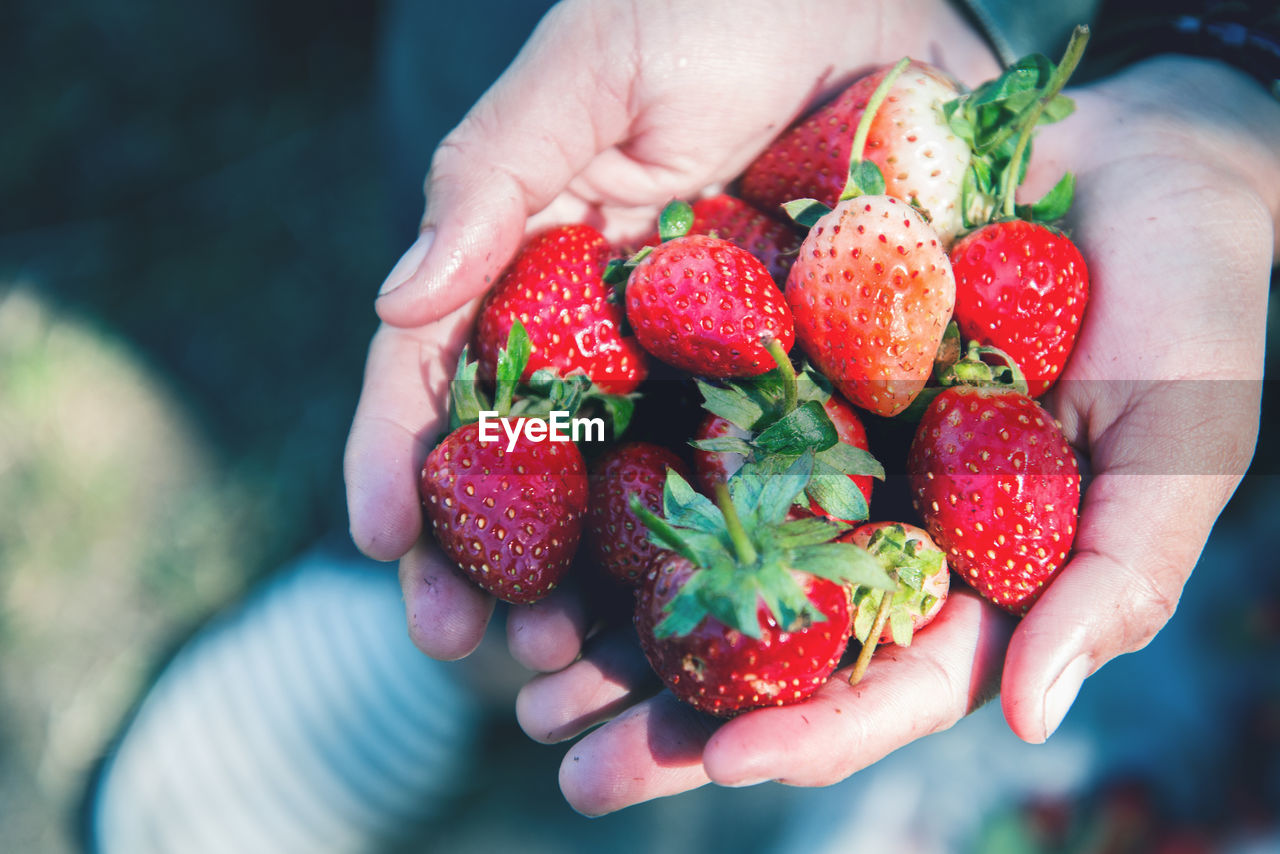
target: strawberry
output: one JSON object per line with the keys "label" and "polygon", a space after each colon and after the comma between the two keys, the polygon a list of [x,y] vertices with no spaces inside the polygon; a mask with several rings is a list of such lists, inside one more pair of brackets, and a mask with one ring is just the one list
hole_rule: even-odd
{"label": "strawberry", "polygon": [[527,381],[539,369],[552,369],[562,377],[577,372],[585,373],[603,393],[622,395],[634,391],[647,375],[647,356],[633,337],[623,334],[624,316],[622,308],[609,300],[611,289],[601,280],[612,251],[605,238],[587,225],[568,225],[550,229],[528,241],[488,295],[479,312],[474,341],[482,376],[493,379],[498,352],[516,319],[526,327],[533,347],[522,379]]}
{"label": "strawberry", "polygon": [[663,546],[671,550],[655,557],[636,596],[635,622],[641,644],[653,668],[677,698],[701,710],[726,718],[752,708],[801,702],[819,688],[836,668],[850,637],[850,589],[864,584],[892,590],[892,582],[872,556],[854,545],[830,542],[842,529],[826,520],[811,518],[784,522],[785,514],[812,475],[812,454],[799,457],[787,471],[767,477],[744,472],[718,487],[715,505],[672,471],[667,474],[661,518],[634,498],[633,508]]}
{"label": "strawberry", "polygon": [[[489,414],[511,419],[521,436],[533,413],[549,406],[572,415],[583,396],[584,377],[543,382],[549,401],[536,395],[515,399],[520,377],[525,373],[531,344],[522,322],[516,319],[495,361],[495,399],[491,402],[477,381],[478,363],[470,361],[465,347],[451,389],[449,415],[450,431],[427,456],[418,479],[425,514],[439,548],[481,588],[511,603],[532,603],[549,592],[566,573],[579,545],[588,496],[585,465],[578,447],[571,441],[509,442],[500,426],[483,421]],[[481,431],[493,427],[496,437]]]}
{"label": "strawberry", "polygon": [[[808,616],[783,626],[761,601],[754,615],[759,625],[755,638],[708,615],[687,634],[675,639],[659,639],[655,633],[675,597],[695,576],[699,569],[686,558],[669,551],[653,562],[638,593],[635,622],[643,648],[654,670],[680,700],[710,714],[727,717],[758,707],[802,702],[823,685],[837,666],[847,646],[851,628],[849,593],[844,586],[826,579],[797,574],[793,579],[808,602]],[[816,623],[813,615],[822,615]]]}
{"label": "strawberry", "polygon": [[952,247],[950,257],[956,280],[955,318],[965,338],[1002,349],[1017,362],[1027,378],[1030,396],[1037,397],[1044,393],[1062,372],[1079,330],[1088,296],[1088,271],[1080,252],[1067,236],[1044,225],[1015,219],[993,222],[965,236]]}
{"label": "strawberry", "polygon": [[793,199],[811,197],[830,207],[841,197],[854,155],[874,161],[883,173],[887,194],[914,203],[926,211],[941,241],[948,244],[961,227],[961,191],[970,159],[970,146],[949,127],[943,107],[960,93],[954,81],[937,69],[920,62],[911,62],[892,86],[865,134],[865,149],[855,146],[855,130],[860,124],[875,91],[892,70],[888,66],[863,77],[772,143],[747,169],[741,180],[742,197],[768,212]]}
{"label": "strawberry", "polygon": [[1015,614],[1025,613],[1066,561],[1074,539],[1080,496],[1080,477],[1075,459],[1055,420],[1031,398],[1015,389],[961,385],[944,389],[929,406],[917,428],[908,457],[908,476],[914,504],[935,542],[946,551],[951,567],[989,601]]}
{"label": "strawberry", "polygon": [[428,456],[421,475],[422,500],[436,541],[443,552],[463,569],[478,586],[509,603],[533,603],[557,585],[569,568],[579,543],[588,495],[586,472],[581,453],[573,442],[519,443],[509,452],[505,440],[480,442],[479,425],[471,422],[452,431]]}
{"label": "strawberry", "polygon": [[611,449],[596,461],[590,472],[590,506],[587,512],[585,539],[589,557],[620,583],[633,586],[638,584],[643,572],[659,549],[650,542],[647,530],[631,509],[628,495],[635,494],[651,510],[660,510],[663,485],[668,468],[684,476],[688,473],[686,464],[671,451],[658,445],[644,442],[628,442]]}
{"label": "strawberry", "polygon": [[936,233],[910,205],[888,196],[870,195],[843,200],[815,221],[788,278],[785,293],[795,319],[797,339],[802,350],[850,402],[879,415],[892,417],[906,408],[926,383],[954,305],[955,284],[949,260]]}
{"label": "strawberry", "polygon": [[[742,454],[729,451],[715,452],[696,449],[693,454],[695,483],[704,494],[711,494],[716,483],[726,482],[733,473],[740,469],[747,458]],[[839,396],[832,394],[823,404],[823,408],[833,424],[839,443],[865,451],[870,451],[865,427],[854,409]],[[708,412],[695,433],[695,442],[722,437],[748,439],[751,433],[723,417]],[[869,507],[873,486],[873,476],[869,474],[854,474],[849,476]],[[810,503],[810,512],[815,515],[824,515],[820,507],[815,501]]]}
{"label": "strawberry", "polygon": [[807,367],[798,372],[777,342],[767,345],[777,368],[755,377],[714,384],[697,379],[708,415],[698,429],[693,440],[696,477],[708,495],[742,469],[766,476],[784,471],[798,456],[813,454],[813,475],[798,497],[790,516],[821,515],[843,523],[867,519],[872,477],[884,478],[883,468],[869,451],[865,429],[852,407],[832,392],[825,379]]}
{"label": "strawberry", "polygon": [[[707,496],[713,494],[716,485],[727,482],[732,475],[741,468],[746,459],[744,454],[727,451],[716,451],[702,450],[695,446],[693,453],[694,481],[700,491]],[[751,434],[749,430],[739,427],[726,418],[708,412],[695,432],[694,442],[723,438],[748,439]]]}
{"label": "strawberry", "polygon": [[[779,288],[783,285],[803,238],[794,226],[764,214],[741,199],[723,193],[692,202],[693,221],[689,233],[708,235],[725,239],[746,250],[763,263]],[[654,235],[644,244],[656,246],[660,243],[660,236]]]}
{"label": "strawberry", "polygon": [[646,252],[631,271],[626,287],[626,314],[643,349],[668,364],[694,374],[711,377],[750,377],[768,370],[775,364],[761,342],[776,339],[788,350],[794,341],[794,324],[784,298],[760,260],[728,241],[703,235],[686,235],[667,240]]}
{"label": "strawberry", "polygon": [[926,532],[912,525],[892,522],[877,522],[862,525],[839,539],[862,547],[879,560],[897,584],[892,595],[869,588],[859,589],[854,598],[854,635],[864,646],[849,678],[854,684],[861,679],[877,645],[891,643],[906,646],[910,644],[915,633],[932,621],[942,607],[949,593],[949,574],[945,556]]}

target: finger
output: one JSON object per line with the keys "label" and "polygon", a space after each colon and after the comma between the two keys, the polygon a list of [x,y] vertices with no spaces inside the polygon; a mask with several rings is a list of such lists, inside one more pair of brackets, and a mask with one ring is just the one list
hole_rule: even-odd
{"label": "finger", "polygon": [[475,309],[472,304],[422,329],[405,330],[384,326],[377,331],[370,346],[362,391],[345,450],[344,467],[350,530],[354,542],[367,556],[379,560],[396,560],[415,544],[423,529],[418,477],[431,444],[446,426],[448,386]]}
{"label": "finger", "polygon": [[601,31],[591,6],[584,6],[575,14],[558,7],[547,14],[515,61],[441,144],[434,155],[426,183],[427,205],[419,238],[387,277],[375,306],[383,321],[398,326],[417,326],[441,316],[486,290],[512,256],[525,232],[526,219],[554,199],[597,152],[621,139],[627,124],[626,86],[614,83],[629,80],[627,55],[598,56]]}
{"label": "finger", "polygon": [[594,725],[611,718],[653,694],[661,686],[641,651],[633,630],[616,629],[593,638],[582,658],[560,671],[537,676],[521,689],[516,702],[517,718],[523,730],[536,741],[551,743],[572,738]]}
{"label": "finger", "polygon": [[1006,718],[1016,735],[1032,743],[1042,742],[1060,726],[1085,679],[1113,657],[1143,648],[1170,619],[1210,529],[1236,479],[1207,475],[1177,476],[1106,473],[1096,477],[1089,487],[1073,557],[1022,621],[1012,639],[1005,667],[1002,703]]}
{"label": "finger", "polygon": [[[1083,680],[1112,658],[1144,647],[1169,620],[1216,519],[1245,470],[1252,453],[1258,415],[1259,383],[1240,380],[1187,381],[1156,383],[1102,382],[1068,387],[1064,393],[1075,398],[1073,408],[1108,426],[1087,437],[1096,474],[1084,495],[1074,555],[1024,619],[1013,637],[1005,668],[1003,706],[1013,732],[1030,742],[1042,742],[1057,729],[1076,697]],[[1067,427],[1069,433],[1089,433],[1089,424],[1077,417]],[[1188,427],[1192,425],[1196,439],[1188,442]],[[1118,414],[1106,411],[1123,405]]]}
{"label": "finger", "polygon": [[577,591],[561,588],[532,604],[513,606],[509,612],[507,622],[508,647],[515,660],[528,669],[536,671],[558,671],[570,665],[577,657],[587,630],[587,616],[581,596]]}
{"label": "finger", "polygon": [[559,779],[562,792],[571,807],[587,816],[597,816],[652,799],[681,793],[705,785],[709,781],[702,764],[702,749],[716,724],[713,720],[676,700],[670,693],[665,692],[633,707],[603,727],[587,735],[570,750],[562,762]]}
{"label": "finger", "polygon": [[917,738],[946,729],[993,696],[998,688],[1001,662],[1011,628],[1011,619],[969,592],[954,592],[933,623],[917,635],[908,647],[891,646],[878,649],[864,679],[855,687],[847,683],[849,668],[839,671],[808,701],[801,704],[756,710],[726,723],[707,743],[703,760],[709,779],[725,786],[745,786],[773,779],[792,785],[819,786],[837,782]]}
{"label": "finger", "polygon": [[422,541],[400,560],[399,577],[404,597],[409,634],[415,645],[430,657],[447,662],[468,656],[480,644],[495,606],[495,600],[463,577],[460,571],[429,542]]}

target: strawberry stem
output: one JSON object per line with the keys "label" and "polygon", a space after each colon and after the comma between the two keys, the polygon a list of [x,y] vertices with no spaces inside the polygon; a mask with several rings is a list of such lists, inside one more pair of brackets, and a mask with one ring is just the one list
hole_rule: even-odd
{"label": "strawberry stem", "polygon": [[769,353],[782,373],[783,377],[784,408],[783,415],[789,414],[797,408],[797,378],[795,370],[790,358],[777,339],[773,338],[765,344],[765,348]]}
{"label": "strawberry stem", "polygon": [[853,154],[859,161],[865,159],[864,150],[871,125],[880,107],[898,78],[910,62],[910,57],[903,57],[891,69],[876,87],[868,101],[855,133],[852,148]]}
{"label": "strawberry stem", "polygon": [[[849,685],[857,685],[865,675],[873,654],[878,645],[879,638],[889,618],[895,591],[883,591],[875,619],[867,638],[863,644],[858,657],[849,676]],[[889,575],[896,581],[896,572]]]}
{"label": "strawberry stem", "polygon": [[714,491],[716,503],[724,517],[728,534],[732,543],[740,565],[749,566],[755,564],[758,558],[757,552],[749,537],[733,504],[727,485],[722,482],[715,485]]}
{"label": "strawberry stem", "polygon": [[[847,182],[840,196],[841,201],[857,197],[866,193],[863,186],[866,181],[862,171],[858,167],[864,160],[865,149],[871,126],[879,109],[891,90],[897,79],[911,61],[909,57],[904,57],[894,65],[880,82],[869,99],[858,124],[851,148],[851,158]],[[883,184],[883,178],[878,178],[879,182]]]}
{"label": "strawberry stem", "polygon": [[1088,41],[1090,32],[1088,26],[1076,26],[1062,58],[1040,98],[1036,101],[1025,119],[1008,170],[1004,176],[1004,185],[1001,191],[1001,211],[1003,216],[1010,219],[1015,217],[1015,198],[1017,186],[1020,182],[1021,164],[1041,116],[1049,104],[1063,89],[1078,65]]}

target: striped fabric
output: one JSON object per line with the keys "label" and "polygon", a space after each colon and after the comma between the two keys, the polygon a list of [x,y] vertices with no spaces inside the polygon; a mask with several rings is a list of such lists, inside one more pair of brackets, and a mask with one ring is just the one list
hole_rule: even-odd
{"label": "striped fabric", "polygon": [[98,853],[104,854],[352,852],[368,851],[438,814],[463,783],[467,758],[478,738],[478,706],[455,679],[451,666],[430,660],[413,647],[406,634],[402,599],[393,569],[368,562],[335,560],[317,553],[276,576],[242,607],[196,635],[162,673],[105,768],[90,822]]}

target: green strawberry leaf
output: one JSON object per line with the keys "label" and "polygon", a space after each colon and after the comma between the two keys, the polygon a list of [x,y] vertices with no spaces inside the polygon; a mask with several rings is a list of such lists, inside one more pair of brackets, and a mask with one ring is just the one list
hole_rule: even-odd
{"label": "green strawberry leaf", "polygon": [[802,494],[810,480],[815,465],[812,451],[806,451],[791,461],[785,472],[762,476],[749,470],[745,472],[741,470],[735,475],[737,479],[748,482],[759,482],[761,486],[756,494],[754,504],[744,505],[752,508],[753,514],[760,525],[773,525],[781,522],[798,496]]}
{"label": "green strawberry leaf", "polygon": [[752,445],[744,439],[735,437],[716,437],[702,440],[692,440],[687,444],[699,450],[716,453],[730,453],[750,456],[755,452]]}
{"label": "green strawberry leaf", "polygon": [[853,634],[859,641],[865,644],[873,627],[880,600],[884,593],[878,591],[870,592],[866,595],[859,598],[857,611],[854,619]]}
{"label": "green strawberry leaf", "polygon": [[599,393],[592,394],[592,399],[599,401],[609,419],[612,439],[616,441],[621,438],[629,426],[635,411],[636,401],[634,395],[623,395]]}
{"label": "green strawberry leaf", "polygon": [[852,198],[864,195],[883,195],[886,191],[886,184],[882,173],[877,164],[869,160],[861,160],[851,166],[848,181],[841,199]]}
{"label": "green strawberry leaf", "polygon": [[618,304],[623,304],[622,294],[633,266],[629,266],[628,259],[620,258],[614,258],[609,261],[602,275],[603,283],[615,286],[609,297],[609,301]]}
{"label": "green strawberry leaf", "polygon": [[663,243],[673,239],[687,235],[693,226],[694,214],[692,207],[686,202],[679,200],[674,200],[666,205],[660,214],[658,224],[659,237]]}
{"label": "green strawberry leaf", "polygon": [[489,410],[490,404],[480,388],[477,377],[478,362],[468,362],[468,348],[464,346],[460,355],[457,369],[450,389],[449,427],[451,431],[465,424],[477,422],[480,416],[480,412]]}
{"label": "green strawberry leaf", "polygon": [[805,493],[808,498],[815,503],[826,513],[838,519],[853,521],[866,519],[869,513],[865,497],[861,491],[848,476],[836,468],[817,459],[814,466],[814,472]]}
{"label": "green strawberry leaf", "polygon": [[663,517],[673,525],[710,533],[720,533],[724,527],[723,515],[712,501],[692,488],[687,481],[672,469],[668,469],[663,492]]}
{"label": "green strawberry leaf", "polygon": [[841,534],[848,527],[822,517],[807,517],[784,522],[769,532],[767,542],[781,550],[789,550],[828,542]]}
{"label": "green strawberry leaf", "polygon": [[844,584],[890,591],[895,589],[896,584],[877,559],[864,549],[851,543],[830,543],[794,548],[790,553],[793,568],[814,575]]}
{"label": "green strawberry leaf", "polygon": [[745,430],[751,431],[763,420],[767,407],[752,397],[748,392],[746,383],[731,383],[723,387],[706,382],[700,379],[694,380],[704,399],[703,408]]}
{"label": "green strawberry leaf", "polygon": [[834,392],[829,380],[807,364],[796,374],[796,389],[798,402],[814,400],[825,405]]}
{"label": "green strawberry leaf", "polygon": [[895,417],[906,423],[918,423],[923,417],[935,398],[947,389],[943,384],[935,386],[928,386],[921,390],[906,408]]}
{"label": "green strawberry leaf", "polygon": [[1058,94],[1047,103],[1039,120],[1038,124],[1042,125],[1056,122],[1066,118],[1075,112],[1075,101],[1067,95]]}
{"label": "green strawberry leaf", "polygon": [[1015,211],[1020,218],[1036,222],[1050,223],[1060,219],[1068,212],[1073,201],[1075,188],[1075,176],[1067,171],[1054,187],[1039,200],[1029,205],[1017,205]]}
{"label": "green strawberry leaf", "polygon": [[506,347],[499,352],[495,373],[495,408],[501,417],[507,416],[510,412],[513,396],[517,385],[528,363],[532,348],[529,337],[521,321],[516,318],[509,333]]}
{"label": "green strawberry leaf", "polygon": [[846,475],[867,475],[883,481],[885,477],[883,466],[870,452],[839,441],[837,444],[817,454],[817,460]]}
{"label": "green strawberry leaf", "polygon": [[780,562],[775,561],[762,566],[756,575],[760,594],[769,610],[784,630],[793,631],[808,623],[824,622],[827,618],[809,600],[797,578]]}
{"label": "green strawberry leaf", "polygon": [[907,610],[894,609],[890,611],[889,624],[894,644],[905,647],[910,645],[913,635],[913,625],[912,616]]}
{"label": "green strawberry leaf", "polygon": [[704,620],[708,611],[699,594],[702,585],[708,576],[705,571],[693,574],[677,593],[666,605],[664,609],[667,614],[655,627],[654,633],[657,638],[688,635]]}
{"label": "green strawberry leaf", "polygon": [[782,205],[785,213],[798,225],[804,228],[811,228],[819,220],[831,211],[829,207],[814,199],[806,198],[787,202]]}
{"label": "green strawberry leaf", "polygon": [[944,334],[934,358],[933,375],[935,379],[940,375],[942,371],[954,364],[960,359],[963,353],[963,346],[957,322],[952,319],[944,330]]}
{"label": "green strawberry leaf", "polygon": [[834,425],[821,404],[811,400],[804,403],[762,431],[755,439],[755,445],[766,453],[801,454],[807,450],[820,451],[831,447],[839,440]]}

